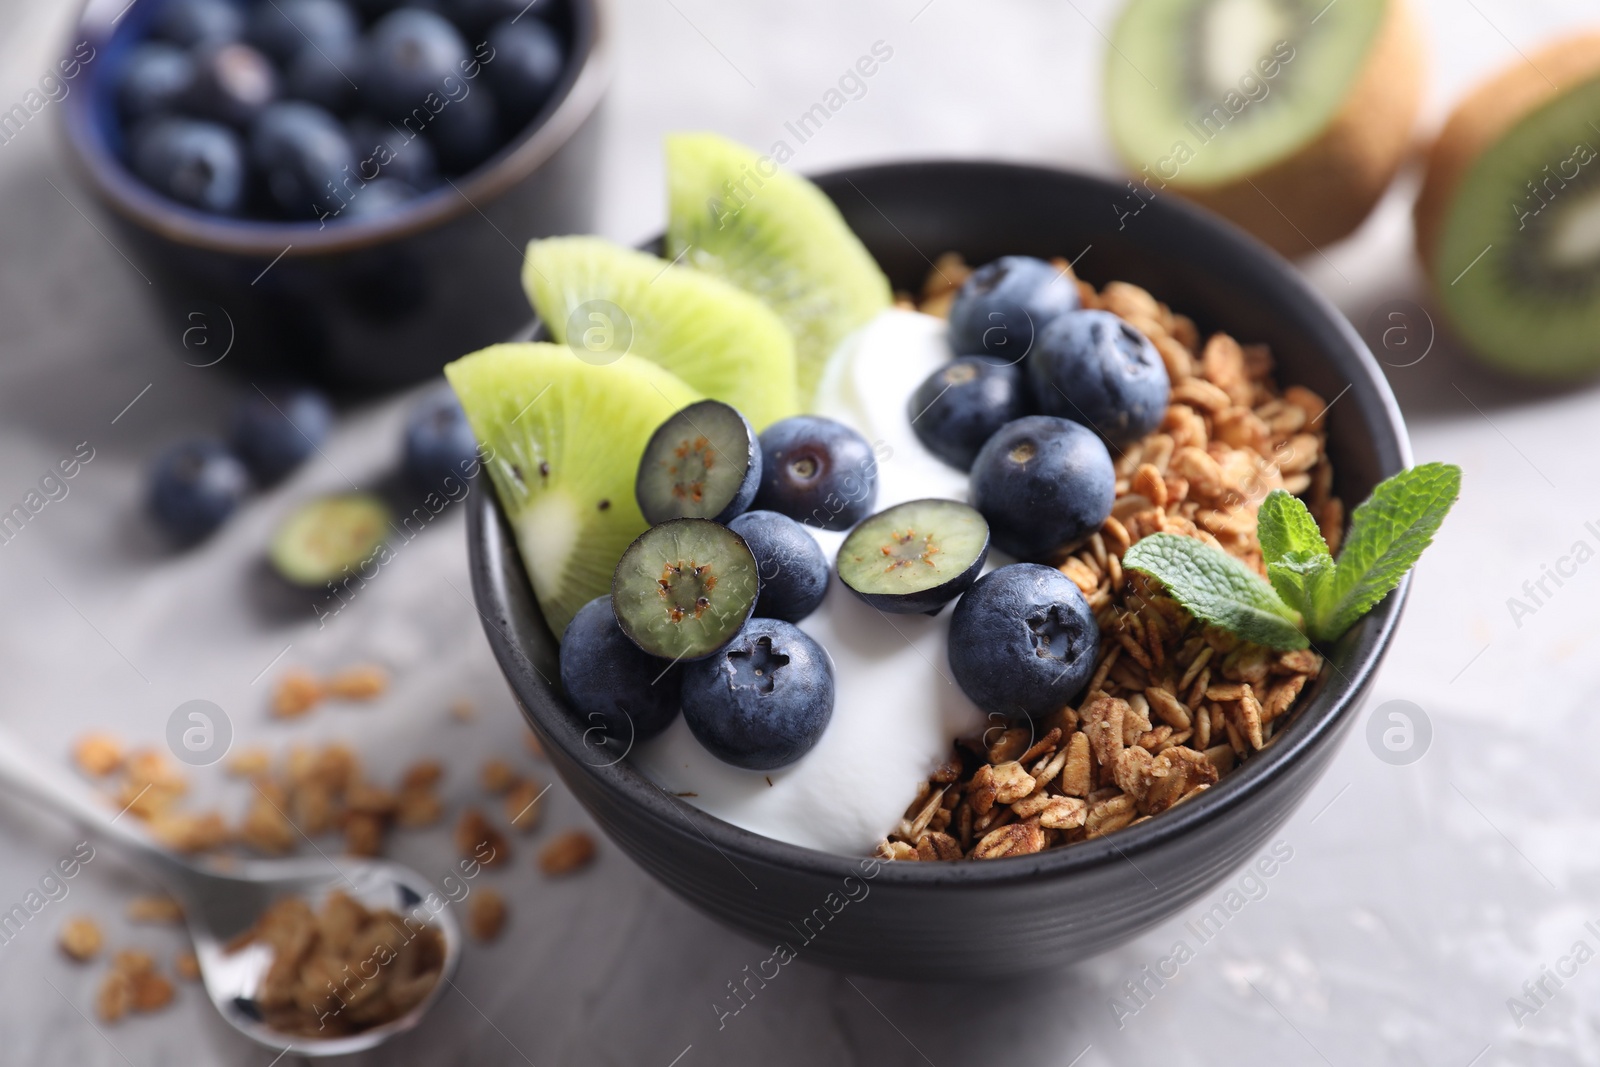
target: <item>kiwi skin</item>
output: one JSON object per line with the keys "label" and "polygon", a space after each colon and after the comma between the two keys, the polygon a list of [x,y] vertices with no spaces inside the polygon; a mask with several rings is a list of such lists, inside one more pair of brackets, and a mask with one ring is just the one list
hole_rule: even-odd
{"label": "kiwi skin", "polygon": [[1406,156],[1421,105],[1425,68],[1425,50],[1420,28],[1407,0],[1389,0],[1383,23],[1377,31],[1363,67],[1339,111],[1315,139],[1293,154],[1261,171],[1221,185],[1201,187],[1172,185],[1175,191],[1233,221],[1285,256],[1303,256],[1352,233],[1367,217],[1393,179]]}
{"label": "kiwi skin", "polygon": [[1561,40],[1508,67],[1473,90],[1456,106],[1428,154],[1426,176],[1414,210],[1417,251],[1436,289],[1450,282],[1438,278],[1436,258],[1442,228],[1460,184],[1476,161],[1521,120],[1560,94],[1557,86],[1576,87],[1600,74],[1600,31]]}

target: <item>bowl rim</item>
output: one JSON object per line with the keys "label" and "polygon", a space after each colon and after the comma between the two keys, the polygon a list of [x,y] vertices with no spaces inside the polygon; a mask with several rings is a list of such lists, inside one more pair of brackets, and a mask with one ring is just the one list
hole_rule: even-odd
{"label": "bowl rim", "polygon": [[[1063,877],[1124,863],[1139,871],[1137,860],[1247,805],[1321,744],[1337,742],[1345,719],[1357,710],[1392,638],[1411,586],[1410,574],[1343,639],[1355,652],[1348,673],[1326,655],[1324,670],[1336,672],[1284,733],[1212,788],[1155,818],[1073,846],[984,862],[898,863],[867,855],[853,857],[784,842],[731,824],[666,792],[625,760],[599,768],[582,759],[582,735],[550,684],[514,639],[516,616],[498,589],[498,573],[506,566],[526,583],[522,560],[497,496],[484,473],[476,476],[482,490],[469,505],[467,538],[473,595],[491,648],[525,718],[540,739],[562,748],[562,770],[587,774],[599,788],[617,794],[668,839],[684,832],[684,823],[740,870],[738,859],[759,867],[797,869],[824,878],[871,877],[880,884],[957,888],[1007,885]],[[1288,297],[1298,301],[1342,341],[1354,363],[1350,386],[1373,415],[1369,428],[1388,435],[1387,449],[1401,470],[1412,465],[1413,458],[1401,411],[1374,356],[1351,324],[1283,258],[1246,233],[1203,209],[1169,196],[1149,205],[1176,215],[1206,238],[1222,261],[1234,256],[1266,261]],[[809,176],[820,183],[849,183],[895,173],[939,169],[1074,180],[1100,186],[1111,199],[1121,195],[1122,188],[1104,178],[1062,168],[998,161],[930,159],[846,167]]]}
{"label": "bowl rim", "polygon": [[[109,91],[96,69],[91,84],[64,99],[63,125],[69,158],[101,201],[126,221],[177,244],[248,257],[301,258],[358,251],[431,230],[473,211],[483,216],[483,207],[535,172],[572,139],[601,105],[615,67],[615,19],[610,0],[567,0],[589,30],[578,35],[584,47],[582,61],[569,66],[558,89],[557,106],[504,145],[486,163],[390,213],[370,219],[352,220],[327,228],[323,222],[248,219],[209,214],[171,201],[145,186],[110,149],[95,128],[95,93]],[[124,0],[86,0],[72,31],[98,48],[108,43],[122,15],[132,6]],[[452,187],[457,196],[437,195]]]}

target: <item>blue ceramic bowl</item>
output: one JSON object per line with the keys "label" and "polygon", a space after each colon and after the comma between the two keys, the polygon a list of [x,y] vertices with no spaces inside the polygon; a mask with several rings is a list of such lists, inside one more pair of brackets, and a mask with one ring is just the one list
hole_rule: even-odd
{"label": "blue ceramic bowl", "polygon": [[[555,686],[557,645],[538,608],[505,518],[486,482],[473,500],[468,532],[474,592],[490,643],[529,723],[568,786],[616,844],[649,873],[702,912],[753,938],[769,954],[780,944],[823,966],[906,979],[974,981],[1060,968],[1121,943],[1183,910],[1257,854],[1319,779],[1354,720],[1399,618],[1408,588],[1405,582],[1331,649],[1322,675],[1306,688],[1290,722],[1267,747],[1202,795],[1156,818],[1098,839],[1022,857],[980,862],[883,863],[792,846],[737,828],[668,795],[624,761],[609,765],[584,743],[582,726]],[[1134,282],[1211,330],[1271,345],[1281,380],[1339,399],[1326,414],[1338,493],[1347,501],[1363,500],[1378,482],[1411,464],[1400,412],[1376,363],[1354,329],[1279,256],[1212,214],[1163,196],[1128,218],[1126,187],[1078,174],[1008,164],[935,162],[874,166],[817,178],[899,289],[917,291],[935,256],[950,249],[979,264],[1006,254],[1079,257],[1077,272],[1099,285],[1115,279]]]}

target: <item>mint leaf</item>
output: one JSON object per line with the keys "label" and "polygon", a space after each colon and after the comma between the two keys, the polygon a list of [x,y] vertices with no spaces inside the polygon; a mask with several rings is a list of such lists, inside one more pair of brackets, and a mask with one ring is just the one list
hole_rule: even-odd
{"label": "mint leaf", "polygon": [[1397,585],[1423,552],[1459,494],[1461,469],[1451,464],[1430,463],[1409,469],[1381,483],[1369,499],[1354,510],[1350,530],[1331,580],[1323,586],[1307,619],[1311,636],[1320,642],[1336,640]]}
{"label": "mint leaf", "polygon": [[1258,534],[1269,579],[1274,588],[1289,606],[1308,618],[1313,615],[1321,591],[1334,570],[1334,561],[1314,519],[1302,501],[1284,490],[1274,490],[1263,500],[1258,513]]}
{"label": "mint leaf", "polygon": [[1245,640],[1277,649],[1301,649],[1309,644],[1294,610],[1285,604],[1271,585],[1230,555],[1193,538],[1157,532],[1138,541],[1123,556],[1123,566],[1159,580],[1179,603],[1196,616],[1219,626]]}
{"label": "mint leaf", "polygon": [[1309,618],[1314,614],[1316,606],[1326,595],[1324,591],[1331,582],[1336,569],[1331,555],[1300,551],[1295,551],[1267,565],[1268,579],[1283,600],[1304,618]]}

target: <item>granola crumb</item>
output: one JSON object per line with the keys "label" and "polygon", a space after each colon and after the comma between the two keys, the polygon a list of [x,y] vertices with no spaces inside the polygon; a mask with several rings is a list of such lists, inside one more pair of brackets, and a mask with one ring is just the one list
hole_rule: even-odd
{"label": "granola crumb", "polygon": [[546,875],[556,876],[567,874],[586,866],[594,859],[596,848],[592,837],[583,830],[570,830],[550,841],[539,854],[539,866]]}
{"label": "granola crumb", "polygon": [[542,810],[538,802],[543,790],[535,781],[524,779],[514,785],[507,793],[503,801],[504,811],[507,819],[514,828],[521,832],[526,833],[534,829],[540,821]]}
{"label": "granola crumb", "polygon": [[444,771],[443,766],[438,759],[423,759],[412,764],[402,773],[401,784],[402,790],[432,787],[442,780]]}
{"label": "granola crumb", "polygon": [[129,922],[151,924],[174,924],[183,922],[184,913],[177,901],[165,895],[145,895],[134,898],[128,905],[125,913]]}
{"label": "granola crumb", "polygon": [[121,767],[123,759],[122,745],[112,735],[102,732],[92,732],[79,738],[73,748],[73,759],[84,773],[92,777],[103,777],[112,773]]}
{"label": "granola crumb", "polygon": [[469,699],[461,698],[452,702],[449,708],[449,713],[452,719],[458,722],[472,722],[476,717],[476,708]]}
{"label": "granola crumb", "polygon": [[499,795],[504,793],[516,783],[518,777],[515,770],[509,762],[498,758],[492,758],[483,763],[480,772],[480,781],[484,789],[492,795]]}
{"label": "granola crumb", "polygon": [[229,756],[224,766],[226,773],[234,777],[243,778],[256,777],[267,773],[270,769],[271,759],[268,750],[261,746],[251,746],[240,750]]}
{"label": "granola crumb", "polygon": [[76,916],[64,923],[59,934],[59,943],[62,950],[69,958],[79,962],[84,962],[96,956],[103,946],[103,934],[98,924],[92,919],[86,916]]}
{"label": "granola crumb", "polygon": [[507,916],[507,905],[502,895],[496,889],[485,887],[473,894],[468,910],[468,928],[474,938],[485,943],[495,941],[502,932]]}
{"label": "granola crumb", "polygon": [[332,698],[349,701],[370,701],[383,694],[388,688],[389,680],[387,671],[375,664],[361,664],[334,673],[326,682],[327,695]]}
{"label": "granola crumb", "polygon": [[272,692],[271,703],[272,714],[280,718],[298,718],[310,712],[326,695],[321,684],[314,675],[302,669],[291,669],[280,676]]}
{"label": "granola crumb", "polygon": [[475,859],[485,867],[497,866],[509,858],[509,844],[505,837],[488,819],[480,809],[470,807],[463,811],[455,829],[455,844],[460,855],[465,859]]}
{"label": "granola crumb", "polygon": [[110,969],[103,979],[96,998],[96,1011],[103,1022],[114,1023],[130,1012],[146,1013],[156,1011],[171,1003],[175,993],[172,983],[157,971],[152,956],[140,950],[123,950],[114,957]]}
{"label": "granola crumb", "polygon": [[525,744],[530,754],[536,758],[543,760],[547,758],[547,755],[540,739],[534,733],[530,732],[525,735]]}
{"label": "granola crumb", "polygon": [[186,981],[197,981],[202,977],[198,959],[194,952],[185,950],[177,954],[174,961],[174,971],[178,977]]}

